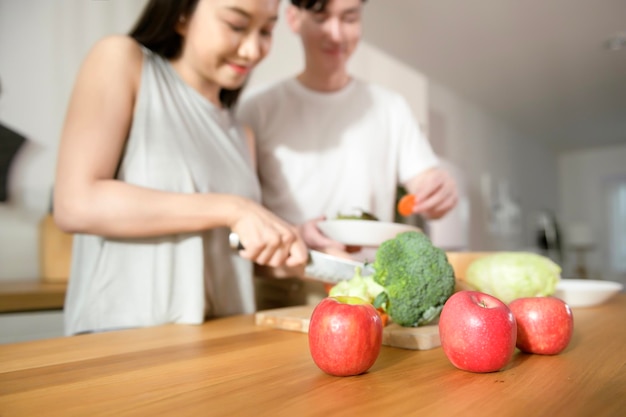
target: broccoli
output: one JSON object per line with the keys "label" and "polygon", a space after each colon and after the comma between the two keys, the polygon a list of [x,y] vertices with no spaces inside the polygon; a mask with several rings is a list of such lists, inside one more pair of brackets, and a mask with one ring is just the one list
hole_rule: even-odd
{"label": "broccoli", "polygon": [[373,265],[374,273],[373,277],[374,281],[383,286],[386,290],[379,295],[374,302],[375,307],[383,307],[389,315],[392,321],[406,327],[414,327],[428,323],[438,317],[447,299],[453,294],[455,286],[454,270],[450,264],[444,251],[434,246],[425,234],[414,231],[399,233],[395,238],[383,242],[377,251],[376,258]]}

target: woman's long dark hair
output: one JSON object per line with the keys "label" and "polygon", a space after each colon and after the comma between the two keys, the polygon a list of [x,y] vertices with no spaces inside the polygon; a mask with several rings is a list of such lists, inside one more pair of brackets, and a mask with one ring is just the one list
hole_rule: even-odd
{"label": "woman's long dark hair", "polygon": [[[308,10],[314,12],[323,12],[326,8],[327,5],[330,0],[291,0],[291,4],[299,8]],[[367,0],[361,0],[364,2]]]}
{"label": "woman's long dark hair", "polygon": [[[167,59],[177,58],[181,54],[183,39],[175,29],[181,18],[188,18],[193,14],[199,0],[149,0],[129,35],[145,47]],[[219,96],[221,104],[226,108],[232,108],[236,103],[242,89],[242,87],[234,90],[221,89]]]}

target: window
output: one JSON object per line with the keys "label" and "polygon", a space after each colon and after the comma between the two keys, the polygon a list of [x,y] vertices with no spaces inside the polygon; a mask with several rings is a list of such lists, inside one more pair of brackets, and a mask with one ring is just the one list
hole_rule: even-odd
{"label": "window", "polygon": [[626,273],[626,178],[610,182],[608,193],[609,201],[609,237],[610,259],[611,269],[616,272]]}

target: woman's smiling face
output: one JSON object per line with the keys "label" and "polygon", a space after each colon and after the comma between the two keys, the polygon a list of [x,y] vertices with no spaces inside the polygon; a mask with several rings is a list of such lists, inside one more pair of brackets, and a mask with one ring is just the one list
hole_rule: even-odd
{"label": "woman's smiling face", "polygon": [[181,17],[177,30],[184,38],[182,54],[175,60],[184,78],[193,86],[202,92],[212,89],[236,89],[242,86],[253,67],[266,56],[270,49],[273,29],[277,20],[279,0],[200,0],[194,12],[188,17]]}

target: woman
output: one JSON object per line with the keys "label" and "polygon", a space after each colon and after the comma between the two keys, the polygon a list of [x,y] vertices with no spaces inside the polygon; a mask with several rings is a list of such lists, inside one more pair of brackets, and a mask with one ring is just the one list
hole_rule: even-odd
{"label": "woman", "polygon": [[[302,264],[306,259],[306,249],[295,229],[259,205],[259,191],[247,138],[230,111],[251,69],[268,53],[279,0],[150,0],[129,36],[112,36],[99,41],[88,55],[78,75],[62,134],[55,187],[55,220],[63,230],[76,234],[65,314],[66,334],[173,323],[201,323],[206,318],[254,311],[251,261],[270,266]],[[227,243],[230,230],[238,234],[246,250],[233,252]]]}

